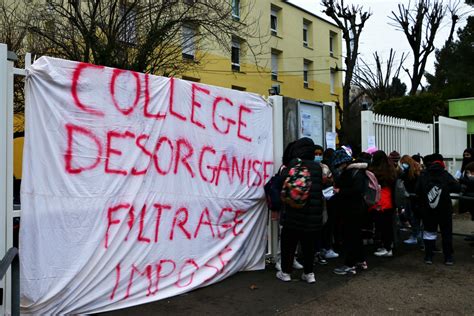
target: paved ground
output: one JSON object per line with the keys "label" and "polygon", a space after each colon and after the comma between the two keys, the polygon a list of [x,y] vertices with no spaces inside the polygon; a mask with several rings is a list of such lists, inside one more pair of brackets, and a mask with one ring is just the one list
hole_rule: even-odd
{"label": "paved ground", "polygon": [[[340,315],[421,314],[474,315],[474,248],[464,241],[462,236],[456,235],[454,241],[456,262],[453,267],[444,266],[441,253],[436,256],[434,264],[429,266],[422,263],[423,253],[416,247],[401,246],[396,250],[394,258],[379,258],[369,255],[369,269],[354,276],[337,276],[332,273],[332,269],[340,263],[340,259],[335,259],[326,266],[316,266],[316,284],[310,285],[298,280],[299,273],[294,273],[294,282],[284,283],[276,279],[274,267],[269,265],[265,271],[247,272],[239,273],[217,284],[169,299],[104,314],[113,316],[130,315],[179,315],[183,314],[200,315],[204,314],[249,315],[272,315],[277,314],[292,315],[335,314]],[[467,216],[459,216],[455,217],[454,232],[464,234],[474,231],[474,222],[469,221]]]}

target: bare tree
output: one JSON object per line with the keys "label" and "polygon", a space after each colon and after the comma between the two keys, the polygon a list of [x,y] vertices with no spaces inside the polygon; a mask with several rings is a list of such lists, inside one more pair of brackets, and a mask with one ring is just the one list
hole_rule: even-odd
{"label": "bare tree", "polygon": [[394,97],[399,96],[390,84],[394,82],[394,78],[398,78],[402,67],[407,57],[403,52],[400,59],[396,64],[396,54],[393,49],[391,49],[384,68],[384,63],[376,51],[373,55],[374,60],[372,64],[360,59],[356,70],[354,74],[354,84],[360,88],[374,103]]}
{"label": "bare tree", "polygon": [[[23,26],[21,22],[22,19],[31,19],[31,11],[27,8],[23,7],[20,2],[14,1],[0,0],[0,42],[6,44],[9,50],[15,52],[20,58],[17,62],[16,66],[21,67],[24,65],[25,44],[28,40],[27,31]],[[14,84],[14,113],[20,113],[24,112],[24,78],[15,75]]]}
{"label": "bare tree", "polygon": [[427,61],[429,56],[435,50],[434,43],[435,37],[447,12],[448,12],[451,20],[451,33],[449,37],[452,41],[452,36],[454,32],[456,23],[460,20],[457,12],[459,5],[458,1],[452,2],[448,5],[444,5],[441,0],[418,0],[412,8],[411,3],[406,6],[403,4],[398,4],[398,12],[392,11],[392,15],[389,17],[395,27],[404,32],[412,51],[414,61],[411,71],[405,68],[404,70],[408,73],[411,81],[410,95],[416,94],[424,74]]}
{"label": "bare tree", "polygon": [[238,10],[232,7],[231,1],[205,0],[180,1],[176,0],[91,0],[87,1],[71,0],[49,0],[46,5],[41,1],[36,3],[35,16],[24,23],[29,31],[44,45],[41,53],[68,59],[169,76],[183,73],[190,69],[198,67],[208,51],[220,48],[231,52],[231,38],[241,41],[246,50],[256,59],[263,51],[262,40],[266,40],[266,34],[260,34],[259,19],[252,15],[251,2]]}
{"label": "bare tree", "polygon": [[352,145],[360,143],[359,139],[349,139],[355,133],[350,133],[350,117],[352,103],[350,99],[350,91],[354,70],[357,62],[360,36],[366,22],[373,13],[365,11],[362,6],[350,5],[346,5],[343,0],[322,0],[322,5],[326,8],[322,11],[335,22],[341,30],[343,38],[345,42],[346,55],[344,59],[345,65],[345,74],[343,88],[343,109],[340,117],[342,129],[339,133],[339,137],[342,141]]}

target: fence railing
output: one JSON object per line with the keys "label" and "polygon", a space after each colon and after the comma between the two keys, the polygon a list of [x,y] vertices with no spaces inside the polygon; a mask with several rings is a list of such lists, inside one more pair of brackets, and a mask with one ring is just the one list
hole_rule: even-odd
{"label": "fence railing", "polygon": [[[25,69],[15,68],[14,63],[17,59],[15,54],[8,51],[7,45],[0,43],[0,256],[6,255],[13,246],[14,232],[13,234],[14,218],[19,216],[19,211],[15,211],[13,205],[13,120],[14,80],[15,76],[26,76],[26,70],[31,64],[31,54],[25,55]],[[0,315],[11,315],[18,314],[19,310],[17,304],[11,304],[14,300],[12,288],[12,281],[15,277],[12,272],[15,261],[11,269],[6,271],[5,275],[0,280]]]}
{"label": "fence railing", "polygon": [[412,155],[418,153],[422,155],[433,153],[434,146],[433,141],[433,124],[422,123],[383,115],[375,114],[371,111],[363,111],[361,114],[361,128],[362,132],[361,139],[362,150],[368,149],[370,138],[375,138],[375,144],[377,148],[388,153],[395,150],[402,154],[408,154]]}

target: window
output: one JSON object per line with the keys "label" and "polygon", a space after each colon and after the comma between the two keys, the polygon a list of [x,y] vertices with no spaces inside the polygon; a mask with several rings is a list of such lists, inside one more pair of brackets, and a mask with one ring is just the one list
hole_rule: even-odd
{"label": "window", "polygon": [[309,88],[309,74],[310,62],[305,60],[304,63],[303,70],[303,74],[304,88]]}
{"label": "window", "polygon": [[132,45],[136,44],[137,35],[136,24],[136,9],[131,9],[125,5],[120,5],[120,17],[123,21],[121,22],[119,36],[119,40],[124,43]]}
{"label": "window", "polygon": [[278,53],[276,52],[272,52],[271,55],[271,79],[276,81],[277,79],[278,81]]}
{"label": "window", "polygon": [[240,40],[237,38],[232,38],[231,56],[232,70],[236,71],[240,71]]}
{"label": "window", "polygon": [[277,34],[282,33],[281,30],[281,25],[282,27],[281,20],[281,8],[273,5],[271,5],[270,25],[271,34],[275,36],[277,36]]}
{"label": "window", "polygon": [[232,84],[231,89],[241,91],[246,91],[246,88],[244,87],[233,85]]}
{"label": "window", "polygon": [[184,76],[183,74],[182,79],[185,80],[193,82],[200,82],[200,79],[198,78],[188,76]]}
{"label": "window", "polygon": [[238,19],[240,19],[240,0],[232,0],[232,14],[233,18]]}
{"label": "window", "polygon": [[333,32],[330,32],[329,41],[329,46],[330,56],[332,57],[334,56],[334,52],[336,47],[336,44],[337,34]]}
{"label": "window", "polygon": [[276,9],[272,8],[271,11],[270,24],[271,34],[273,35],[277,35],[278,31],[278,13]]}
{"label": "window", "polygon": [[195,46],[196,30],[192,27],[188,25],[189,26],[183,26],[182,29],[182,54],[183,58],[192,60],[194,59],[196,47]]}
{"label": "window", "polygon": [[330,73],[330,92],[331,94],[335,94],[335,89],[336,77],[336,73],[335,69],[331,68]]}
{"label": "window", "polygon": [[303,45],[304,47],[308,47],[308,23],[304,21],[303,24]]}

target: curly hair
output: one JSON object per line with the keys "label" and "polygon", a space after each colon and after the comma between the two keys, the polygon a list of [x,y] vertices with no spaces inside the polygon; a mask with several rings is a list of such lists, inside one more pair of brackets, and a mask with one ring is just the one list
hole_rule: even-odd
{"label": "curly hair", "polygon": [[400,163],[407,163],[409,166],[408,172],[407,177],[408,175],[408,179],[412,180],[416,178],[420,175],[421,171],[421,167],[419,163],[418,163],[412,158],[408,155],[404,155],[400,160]]}

